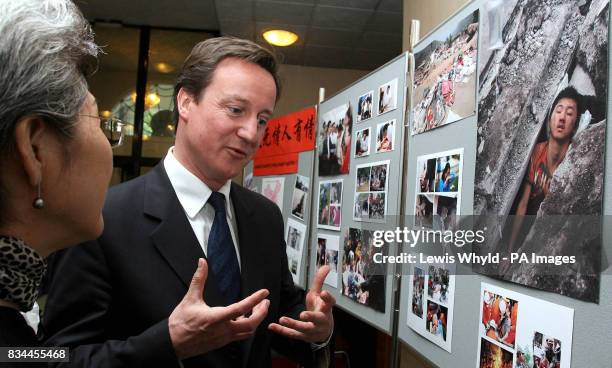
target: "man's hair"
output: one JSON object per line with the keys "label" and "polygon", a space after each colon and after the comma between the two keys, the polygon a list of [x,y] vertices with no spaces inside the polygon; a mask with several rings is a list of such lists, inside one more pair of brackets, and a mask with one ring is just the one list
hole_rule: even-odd
{"label": "man's hair", "polygon": [[573,86],[569,86],[565,88],[558,94],[553,103],[548,114],[547,123],[547,128],[548,136],[550,136],[550,122],[554,111],[556,106],[560,100],[565,98],[573,100],[576,104],[576,120],[574,124],[573,130],[573,134],[575,133],[578,127],[580,115],[582,114],[582,96],[578,92]]}
{"label": "man's hair", "polygon": [[218,64],[227,58],[238,58],[257,65],[269,72],[274,79],[276,87],[276,102],[280,98],[281,88],[280,79],[278,73],[278,63],[274,54],[269,50],[251,41],[232,37],[225,36],[208,39],[197,44],[186,59],[175,84],[173,99],[174,103],[173,118],[174,123],[178,125],[179,117],[177,103],[178,92],[182,89],[191,94],[198,100],[211,81]]}
{"label": "man's hair", "polygon": [[13,146],[15,124],[22,118],[29,115],[38,116],[63,135],[70,137],[79,112],[87,96],[88,86],[85,77],[91,70],[99,49],[93,41],[93,33],[89,25],[73,2],[69,0],[31,0],[7,1],[1,0],[0,5],[0,73],[0,153],[7,153]]}

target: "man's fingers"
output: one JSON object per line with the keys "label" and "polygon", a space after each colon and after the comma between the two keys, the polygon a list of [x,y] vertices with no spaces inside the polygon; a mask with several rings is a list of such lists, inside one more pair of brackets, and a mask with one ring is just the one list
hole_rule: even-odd
{"label": "man's fingers", "polygon": [[268,327],[269,330],[273,332],[290,338],[297,339],[305,341],[307,341],[306,336],[304,333],[295,330],[275,323],[271,323]]}
{"label": "man's fingers", "polygon": [[252,314],[248,317],[240,317],[235,320],[229,322],[230,327],[234,333],[239,333],[254,332],[262,321],[264,320],[267,314],[270,303],[269,299],[263,299],[258,305],[253,308]]}
{"label": "man's fingers", "polygon": [[269,295],[269,291],[266,289],[261,289],[242,300],[238,302],[223,308],[219,316],[219,320],[232,320],[244,315],[252,310],[258,304],[263,300]]}
{"label": "man's fingers", "polygon": [[311,322],[317,324],[322,324],[327,322],[328,318],[326,314],[322,312],[317,312],[305,311],[300,314],[300,320],[307,322]]}
{"label": "man's fingers", "polygon": [[207,262],[203,258],[199,258],[197,268],[193,275],[192,280],[186,295],[187,298],[194,302],[203,301],[203,296],[205,283],[207,278],[208,270]]}
{"label": "man's fingers", "polygon": [[322,300],[324,302],[319,311],[325,313],[327,313],[331,311],[336,302],[335,298],[330,293],[326,291],[322,291],[320,294],[320,297]]}
{"label": "man's fingers", "polygon": [[311,288],[310,291],[314,291],[316,293],[320,293],[322,288],[322,285],[327,275],[330,271],[330,267],[327,265],[320,267],[319,269],[316,273],[314,277],[313,283]]}
{"label": "man's fingers", "polygon": [[310,322],[299,321],[288,317],[281,317],[279,321],[279,323],[283,326],[305,333],[312,331],[315,327],[314,323]]}

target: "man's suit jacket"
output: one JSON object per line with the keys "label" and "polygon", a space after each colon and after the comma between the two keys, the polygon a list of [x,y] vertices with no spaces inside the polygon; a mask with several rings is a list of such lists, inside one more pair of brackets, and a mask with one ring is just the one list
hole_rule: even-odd
{"label": "man's suit jacket", "polygon": [[[55,255],[50,260],[51,278],[48,285],[49,294],[42,324],[42,336],[47,345],[71,347],[71,366],[94,367],[173,367],[179,365],[169,338],[168,317],[185,295],[197,266],[197,259],[204,255],[167,176],[162,162],[150,173],[110,189],[104,209],[105,231],[97,241],[85,243]],[[243,298],[264,287],[270,291],[270,305],[267,317],[260,325],[253,338],[183,361],[184,367],[257,367],[270,366],[270,346],[310,366],[314,355],[309,344],[276,336],[267,330],[267,325],[285,315],[296,318],[303,309],[304,293],[295,288],[287,265],[282,216],[277,206],[262,196],[232,183],[230,196],[234,207],[240,250],[242,292]],[[221,305],[222,298],[209,267],[209,275],[205,285],[204,300],[211,306]]]}

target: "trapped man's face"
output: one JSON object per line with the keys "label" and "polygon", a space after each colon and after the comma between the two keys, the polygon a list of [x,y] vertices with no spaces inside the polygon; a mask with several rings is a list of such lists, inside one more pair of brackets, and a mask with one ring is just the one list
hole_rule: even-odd
{"label": "trapped man's face", "polygon": [[227,58],[218,64],[211,81],[202,94],[199,101],[187,98],[179,111],[184,122],[178,129],[175,151],[179,150],[186,158],[186,165],[200,178],[211,184],[221,186],[228,180],[239,174],[257,150],[264,136],[267,121],[271,118],[276,101],[276,86],[273,76],[260,66],[238,58]]}
{"label": "trapped man's face", "polygon": [[573,134],[577,118],[577,104],[573,99],[567,98],[562,98],[557,103],[551,115],[550,122],[550,136],[554,139],[561,141],[567,141],[571,139]]}

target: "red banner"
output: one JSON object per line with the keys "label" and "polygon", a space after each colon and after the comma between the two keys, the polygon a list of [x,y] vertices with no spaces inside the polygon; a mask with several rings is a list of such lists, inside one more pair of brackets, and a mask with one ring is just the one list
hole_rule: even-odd
{"label": "red banner", "polygon": [[290,153],[280,156],[272,156],[264,157],[254,160],[253,173],[254,176],[258,176],[277,175],[297,173],[298,169],[299,153]]}
{"label": "red banner", "polygon": [[289,153],[296,153],[306,151],[313,150],[315,146],[316,132],[316,107],[310,107],[298,112],[293,113],[276,118],[269,121],[260,146],[254,157],[255,162],[264,157],[285,155]]}

